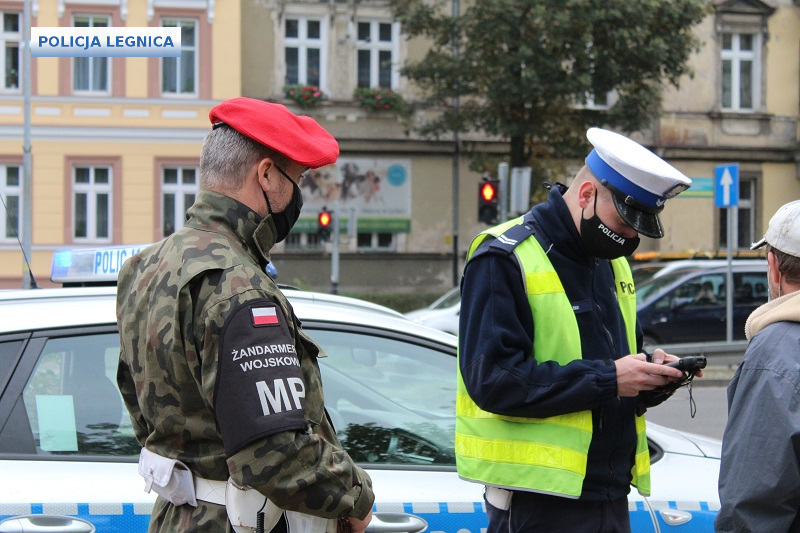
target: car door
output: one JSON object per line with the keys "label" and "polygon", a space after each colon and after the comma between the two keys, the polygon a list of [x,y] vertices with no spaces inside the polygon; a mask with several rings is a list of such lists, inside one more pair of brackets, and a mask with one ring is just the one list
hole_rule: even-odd
{"label": "car door", "polygon": [[119,343],[115,325],[33,333],[22,340],[9,337],[0,339],[1,366],[13,366],[13,374],[6,373],[6,381],[0,389],[0,531],[54,531],[117,533],[146,531],[155,495],[144,493],[136,462],[139,450],[115,380]]}
{"label": "car door", "polygon": [[[304,329],[323,349],[328,357],[319,359],[323,380],[326,407],[343,445],[350,455],[370,473],[376,497],[374,524],[395,523],[393,531],[413,531],[478,532],[487,527],[487,519],[482,506],[482,485],[460,481],[455,470],[454,440],[455,420],[455,349],[423,338],[378,329],[328,326],[305,322]],[[400,523],[406,524],[407,528],[399,528]]]}

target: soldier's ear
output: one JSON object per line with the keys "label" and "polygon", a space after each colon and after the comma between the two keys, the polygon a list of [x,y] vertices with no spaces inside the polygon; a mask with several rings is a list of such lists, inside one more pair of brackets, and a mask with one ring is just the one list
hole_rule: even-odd
{"label": "soldier's ear", "polygon": [[271,178],[269,170],[270,171],[274,165],[274,164],[271,158],[264,158],[257,163],[257,179],[262,188],[266,190],[269,187]]}

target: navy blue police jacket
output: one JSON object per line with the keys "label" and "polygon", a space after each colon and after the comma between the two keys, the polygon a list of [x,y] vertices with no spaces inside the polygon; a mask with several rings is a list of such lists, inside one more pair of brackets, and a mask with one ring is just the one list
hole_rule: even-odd
{"label": "navy blue police jacket", "polygon": [[[616,500],[629,494],[636,442],[635,418],[636,399],[617,397],[616,368],[613,361],[629,354],[624,322],[618,305],[613,272],[609,261],[589,256],[562,196],[564,185],[557,185],[551,189],[547,202],[534,206],[531,211],[543,236],[540,240],[548,254],[576,314],[581,339],[582,357],[562,367],[554,362],[537,363],[531,355],[534,335],[547,335],[548,331],[534,331],[532,312],[525,291],[519,265],[514,255],[502,251],[476,252],[466,266],[463,274],[459,334],[459,365],[467,391],[481,409],[502,415],[540,418],[586,410],[593,412],[593,433],[588,455],[587,470],[580,499],[594,501]],[[637,324],[637,351],[641,346],[641,333]],[[479,246],[479,251],[495,239],[489,237]]]}

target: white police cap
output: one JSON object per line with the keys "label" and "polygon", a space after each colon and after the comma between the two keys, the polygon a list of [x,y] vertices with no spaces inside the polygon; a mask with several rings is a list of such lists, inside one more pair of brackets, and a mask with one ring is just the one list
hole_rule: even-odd
{"label": "white police cap", "polygon": [[612,197],[618,212],[625,222],[639,233],[652,238],[661,238],[664,234],[658,215],[663,210],[666,200],[691,187],[691,180],[671,165],[646,148],[632,140],[617,133],[599,128],[590,128],[587,132],[587,137],[595,148],[586,159],[586,164],[601,183],[612,192]]}

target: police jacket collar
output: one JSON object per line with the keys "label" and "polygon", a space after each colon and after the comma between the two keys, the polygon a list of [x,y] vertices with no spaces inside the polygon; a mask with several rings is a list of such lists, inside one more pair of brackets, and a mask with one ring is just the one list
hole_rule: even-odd
{"label": "police jacket collar", "polygon": [[550,191],[546,202],[536,205],[532,210],[534,216],[550,242],[565,256],[571,260],[580,263],[587,263],[590,257],[584,246],[567,205],[563,198],[563,194],[567,189],[563,184],[555,184]]}

